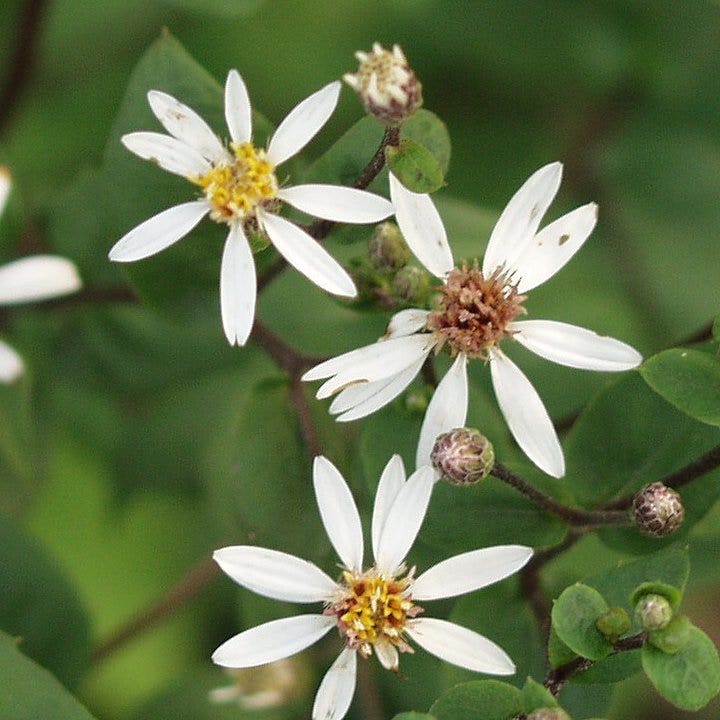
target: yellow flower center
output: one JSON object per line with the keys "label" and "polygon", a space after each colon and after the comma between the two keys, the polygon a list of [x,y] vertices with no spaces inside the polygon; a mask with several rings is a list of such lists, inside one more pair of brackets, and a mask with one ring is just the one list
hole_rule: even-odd
{"label": "yellow flower center", "polygon": [[278,185],[273,166],[266,158],[265,151],[256,149],[251,143],[230,144],[234,159],[230,162],[223,162],[215,166],[207,173],[191,180],[203,189],[210,206],[210,217],[217,222],[231,223],[236,220],[244,221],[254,218],[256,208],[276,197]]}
{"label": "yellow flower center", "polygon": [[373,569],[361,575],[355,575],[347,571],[343,572],[344,587],[336,600],[329,604],[324,613],[337,616],[338,628],[348,646],[359,651],[365,657],[372,655],[372,646],[379,643],[390,643],[402,652],[412,652],[412,648],[408,645],[403,636],[407,621],[422,612],[422,608],[412,603],[409,588],[413,573],[401,579],[380,577]]}

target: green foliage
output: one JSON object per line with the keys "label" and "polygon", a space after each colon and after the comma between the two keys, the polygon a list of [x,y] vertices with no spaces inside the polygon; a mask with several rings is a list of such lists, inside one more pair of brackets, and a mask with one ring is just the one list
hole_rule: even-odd
{"label": "green foliage", "polygon": [[612,645],[596,626],[598,617],[608,610],[608,604],[599,593],[587,585],[577,583],[565,589],[553,605],[552,621],[555,631],[562,641],[577,654],[596,661],[612,653]]}
{"label": "green foliage", "polygon": [[509,720],[522,711],[522,699],[521,692],[516,688],[506,683],[495,680],[482,680],[463,683],[458,685],[443,694],[430,708],[430,714],[438,720]]}
{"label": "green foliage", "polygon": [[534,710],[547,707],[558,707],[557,701],[550,691],[532,678],[528,677],[521,691],[521,700],[524,713],[528,714]]}
{"label": "green foliage", "polygon": [[422,145],[411,140],[402,140],[399,147],[387,147],[385,153],[386,160],[389,168],[398,179],[409,189],[417,193],[432,193],[443,185],[443,172],[433,154]]}
{"label": "green foliage", "polygon": [[434,716],[430,714],[411,711],[409,712],[403,712],[398,714],[394,716],[392,720],[436,720]]}

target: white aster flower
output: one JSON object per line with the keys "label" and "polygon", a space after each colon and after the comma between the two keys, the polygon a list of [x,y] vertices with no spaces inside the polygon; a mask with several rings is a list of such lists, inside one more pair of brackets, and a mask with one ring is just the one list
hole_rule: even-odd
{"label": "white aster flower", "polygon": [[253,146],[251,108],[245,84],[236,70],[230,70],[225,87],[225,116],[230,137],[229,148],[224,145],[201,117],[170,95],[154,90],[148,93],[150,108],[170,135],[151,132],[135,132],[123,136],[122,142],[133,154],[156,163],[163,169],[187,179],[201,190],[203,197],[168,209],[138,225],[117,242],[108,255],[112,261],[131,262],[151,256],[170,246],[190,232],[205,215],[229,227],[220,269],[220,298],[223,329],[230,344],[243,345],[248,339],[253,323],[256,299],[256,276],[253,258],[247,235],[252,232],[264,232],[288,262],[322,289],[340,296],[355,297],[356,289],[351,278],[320,244],[303,230],[277,213],[283,201],[303,212],[331,221],[351,223],[374,223],[393,213],[392,204],[386,199],[365,191],[333,185],[309,184],[281,188],[275,169],[301,150],[326,123],[336,106],[341,88],[339,81],[329,84],[297,105],[278,127],[265,150]]}
{"label": "white aster flower", "polygon": [[[81,282],[76,267],[71,261],[61,257],[50,255],[36,255],[11,262],[0,266],[0,305],[13,305],[41,301],[75,292],[81,288]],[[23,372],[23,361],[14,349],[0,340],[0,382],[9,383],[15,381]],[[0,214],[2,214],[10,192],[11,184],[10,175],[6,168],[0,166]]]}
{"label": "white aster flower", "polygon": [[265,596],[289,602],[324,604],[324,611],[272,621],[247,630],[223,643],[212,656],[217,665],[236,668],[262,665],[300,652],[336,627],[345,646],[321,682],[313,707],[312,720],[339,720],[346,714],[354,694],[357,657],[367,658],[374,654],[386,669],[397,670],[400,652],[413,652],[409,640],[446,661],[474,671],[507,676],[516,670],[512,661],[503,650],[482,635],[448,621],[420,616],[424,612],[417,602],[452,597],[476,590],[505,578],[523,567],[533,554],[531,548],[520,546],[497,546],[464,553],[443,561],[416,577],[414,567],[408,571],[404,560],[423,522],[434,483],[433,468],[423,467],[406,480],[401,457],[393,456],[384,469],[375,498],[371,532],[374,566],[366,570],[363,565],[363,539],[360,518],[350,491],[340,472],[324,456],[314,459],[314,487],[323,524],[344,568],[338,582],[308,561],[278,551],[252,546],[226,547],[215,552],[214,557],[224,572],[244,587]]}
{"label": "white aster flower", "polygon": [[399,226],[411,250],[428,270],[443,281],[439,310],[407,309],[394,315],[383,338],[374,344],[337,356],[309,370],[302,378],[307,381],[329,378],[318,390],[317,397],[322,399],[338,393],[329,409],[341,422],[362,418],[387,404],[409,385],[431,352],[447,347],[456,360],[438,386],[427,409],[419,439],[416,459],[418,467],[427,464],[437,435],[465,425],[468,401],[467,360],[480,359],[489,364],[493,387],[502,412],[518,445],[541,470],[557,478],[565,474],[564,456],[556,433],[542,401],[527,378],[499,347],[502,341],[513,339],[547,360],[575,368],[600,371],[624,371],[642,363],[641,354],[625,343],[576,326],[549,320],[515,320],[525,312],[526,293],[550,278],[566,264],[589,236],[597,220],[597,207],[593,202],[571,211],[538,231],[539,223],[558,190],[563,165],[554,162],[536,171],[513,196],[492,231],[482,265],[455,267],[443,224],[430,196],[411,192],[390,174],[391,194]]}

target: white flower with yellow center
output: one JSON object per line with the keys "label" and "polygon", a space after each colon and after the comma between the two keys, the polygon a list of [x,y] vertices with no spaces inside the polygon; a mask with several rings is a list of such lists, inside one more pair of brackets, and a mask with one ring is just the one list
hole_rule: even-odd
{"label": "white flower with yellow center", "polygon": [[424,617],[420,602],[452,597],[482,588],[517,572],[532,556],[531,548],[520,546],[497,546],[468,552],[443,561],[416,577],[414,568],[408,570],[404,560],[423,522],[434,483],[434,472],[429,466],[419,469],[407,481],[400,456],[392,457],[380,478],[374,505],[371,532],[374,566],[368,569],[363,566],[363,537],[359,514],[347,484],[337,469],[324,456],[314,459],[314,487],[323,525],[344,569],[337,582],[308,561],[278,551],[252,546],[226,547],[215,552],[214,557],[224,572],[239,584],[266,597],[297,603],[323,603],[324,611],[272,621],[240,633],[221,645],[213,655],[213,662],[224,667],[241,668],[262,665],[299,652],[336,628],[345,646],[321,682],[313,707],[312,720],[339,720],[346,714],[354,694],[357,656],[367,658],[374,654],[386,669],[397,670],[400,652],[413,652],[410,641],[446,661],[474,671],[500,675],[514,674],[514,664],[502,649],[478,633],[444,620]]}
{"label": "white flower with yellow center", "polygon": [[595,226],[598,208],[593,202],[562,216],[538,232],[539,224],[561,184],[562,164],[552,163],[535,172],[513,196],[493,229],[481,267],[477,264],[455,267],[443,223],[430,197],[409,191],[390,174],[390,188],[399,226],[411,250],[430,272],[442,280],[440,307],[434,312],[409,308],[392,317],[386,335],[378,342],[328,360],[309,370],[302,378],[307,381],[329,378],[319,389],[317,397],[322,399],[338,393],[329,409],[342,422],[367,416],[390,402],[408,386],[430,354],[448,348],[455,361],[435,391],[423,421],[416,457],[418,467],[428,463],[435,440],[440,434],[465,425],[468,403],[467,360],[477,358],[490,365],[493,388],[502,412],[518,445],[541,470],[557,478],[565,474],[564,456],[555,430],[542,401],[527,378],[499,347],[503,341],[514,340],[548,360],[574,368],[599,371],[625,371],[641,364],[641,354],[625,343],[576,326],[549,320],[515,320],[525,313],[526,294],[559,271],[580,248]]}
{"label": "white flower with yellow center", "polygon": [[[0,266],[0,305],[13,305],[41,301],[76,292],[82,284],[75,265],[67,259],[51,255],[36,255],[11,262]],[[13,348],[0,340],[0,382],[9,383],[14,381],[22,374],[24,366],[21,358]],[[0,166],[0,216],[3,211],[11,190],[11,178],[7,169]]]}
{"label": "white flower with yellow center", "polygon": [[154,90],[148,93],[149,106],[170,135],[151,132],[135,132],[123,136],[122,141],[129,150],[144,159],[151,160],[167,171],[186,178],[202,192],[201,198],[168,209],[137,226],[117,242],[108,255],[112,261],[131,262],[154,255],[184,237],[207,215],[214,221],[228,225],[229,231],[222,257],[220,275],[220,298],[223,329],[230,344],[243,345],[248,339],[254,319],[256,296],[256,272],[247,233],[264,233],[288,262],[322,289],[343,297],[355,297],[356,289],[352,279],[318,242],[302,229],[277,213],[284,202],[305,213],[332,221],[350,223],[373,223],[388,217],[394,209],[388,200],[368,192],[334,185],[312,184],[282,187],[277,178],[277,167],[300,151],[326,123],[336,106],[341,88],[339,81],[329,84],[297,105],[279,126],[264,150],[252,144],[251,106],[245,84],[236,70],[230,70],[225,87],[225,116],[230,137],[229,148],[224,145],[201,117],[170,95]]}

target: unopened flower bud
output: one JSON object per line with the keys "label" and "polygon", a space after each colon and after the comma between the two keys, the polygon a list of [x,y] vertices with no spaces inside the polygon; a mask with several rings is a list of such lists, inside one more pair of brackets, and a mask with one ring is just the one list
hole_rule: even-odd
{"label": "unopened flower bud", "polygon": [[655,482],[646,486],[634,496],[632,505],[636,523],[642,532],[657,537],[661,537],[672,533],[678,529],[684,520],[684,509],[680,495],[674,490],[659,482]]}
{"label": "unopened flower bud", "polygon": [[377,270],[388,272],[397,271],[408,263],[411,257],[410,251],[397,225],[390,222],[384,222],[377,226],[368,243],[368,252],[370,263]]}
{"label": "unopened flower bud", "polygon": [[596,625],[597,629],[611,642],[614,642],[629,631],[631,627],[631,621],[626,609],[619,607],[615,607],[609,609],[597,618]]}
{"label": "unopened flower bud", "polygon": [[367,112],[371,114],[386,125],[399,125],[414,113],[422,104],[422,87],[398,45],[394,45],[392,51],[386,50],[378,43],[374,43],[372,52],[367,53],[359,51],[356,56],[360,63],[357,73],[344,75],[343,79],[357,93]]}
{"label": "unopened flower bud", "polygon": [[412,265],[406,265],[398,270],[392,281],[391,287],[393,295],[399,302],[414,305],[422,305],[422,301],[426,298],[430,291],[431,287],[430,276],[422,269]]}
{"label": "unopened flower bud", "polygon": [[431,463],[442,475],[444,479],[454,485],[468,485],[476,483],[488,476],[494,465],[494,452],[492,444],[477,429],[458,428],[438,436],[431,452]]}
{"label": "unopened flower bud", "polygon": [[661,595],[657,594],[649,594],[642,597],[638,602],[635,609],[636,617],[643,628],[650,631],[659,630],[667,626],[673,615],[672,607],[668,599]]}
{"label": "unopened flower bud", "polygon": [[527,720],[571,720],[571,718],[566,711],[559,707],[554,707],[552,708],[543,708],[537,709],[527,715]]}

